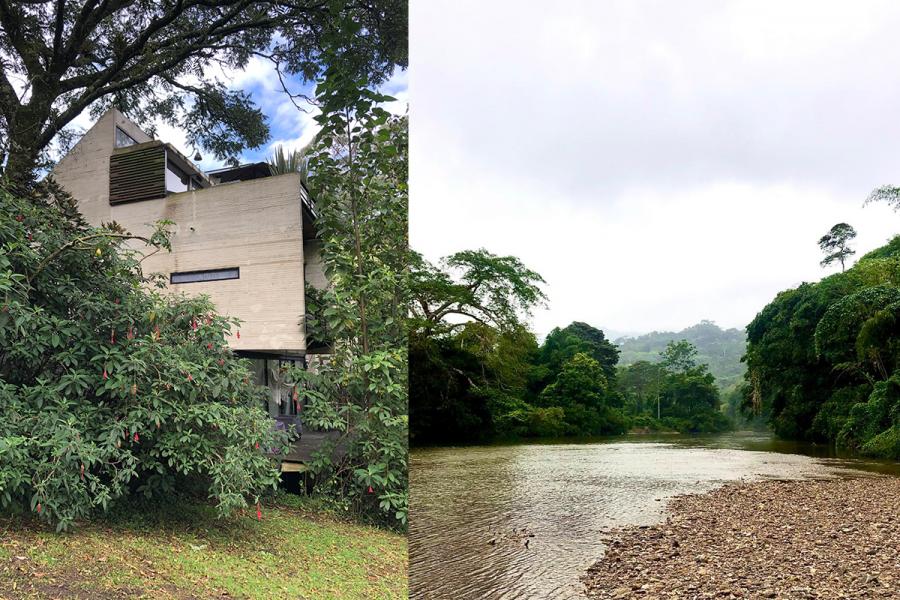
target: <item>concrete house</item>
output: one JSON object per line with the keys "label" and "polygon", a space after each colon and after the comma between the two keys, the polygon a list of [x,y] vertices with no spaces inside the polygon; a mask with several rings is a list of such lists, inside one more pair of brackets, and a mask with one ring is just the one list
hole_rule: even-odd
{"label": "concrete house", "polygon": [[205,173],[171,145],[152,138],[116,109],[109,109],[55,167],[51,176],[77,200],[82,213],[92,225],[115,221],[136,235],[149,234],[154,223],[162,218],[175,222],[171,253],[160,252],[148,257],[142,264],[146,273],[164,273],[171,293],[209,294],[220,313],[241,319],[240,331],[232,336],[228,344],[239,355],[251,359],[259,382],[271,389],[268,411],[275,420],[300,426],[297,405],[291,401],[291,391],[281,383],[280,368],[287,364],[306,364],[307,356],[320,351],[308,341],[302,317],[306,314],[305,285],[322,288],[326,285],[317,237],[315,209],[298,173],[273,176],[266,163],[249,164]]}

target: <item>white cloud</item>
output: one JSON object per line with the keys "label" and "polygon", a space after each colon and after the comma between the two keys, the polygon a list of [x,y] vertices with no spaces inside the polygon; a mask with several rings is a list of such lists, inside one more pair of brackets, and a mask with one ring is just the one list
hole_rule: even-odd
{"label": "white cloud", "polygon": [[900,217],[882,206],[860,207],[870,189],[900,178],[900,120],[895,118],[900,101],[900,56],[894,49],[900,6],[890,3],[679,2],[559,2],[550,13],[539,3],[417,2],[411,4],[411,85],[416,99],[411,114],[411,241],[431,259],[462,249],[483,246],[497,253],[516,254],[548,279],[551,310],[537,313],[534,326],[539,333],[578,319],[619,330],[679,329],[707,317],[727,326],[744,326],[781,289],[823,276],[816,241],[838,220],[856,226],[860,255],[900,229]]}
{"label": "white cloud", "polygon": [[[299,111],[295,107],[291,106],[295,112],[299,115],[298,123],[291,129],[284,132],[288,134],[286,137],[272,141],[267,145],[269,155],[278,146],[283,146],[286,151],[293,151],[301,149],[310,143],[315,137],[321,128],[318,123],[313,119],[320,114],[319,108],[311,108],[306,112]],[[291,138],[290,134],[294,134]]]}

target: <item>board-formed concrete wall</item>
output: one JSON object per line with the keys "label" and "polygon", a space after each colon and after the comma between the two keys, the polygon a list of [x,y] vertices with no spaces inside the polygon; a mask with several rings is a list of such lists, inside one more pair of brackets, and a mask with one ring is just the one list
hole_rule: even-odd
{"label": "board-formed concrete wall", "polygon": [[172,293],[209,294],[220,313],[241,319],[240,340],[233,335],[228,344],[234,349],[297,354],[305,352],[306,346],[301,317],[305,313],[304,290],[304,255],[299,174],[287,174],[169,195],[165,198],[109,206],[109,159],[113,149],[116,124],[140,143],[150,139],[116,110],[110,110],[53,170],[55,179],[78,200],[80,210],[91,224],[115,221],[134,234],[148,234],[157,220],[166,219],[175,222],[171,253],[158,251],[143,262],[144,273],[161,272],[168,280],[170,273],[236,267],[240,268],[240,279],[169,285]]}
{"label": "board-formed concrete wall", "polygon": [[316,239],[307,239],[304,243],[305,273],[305,278],[306,282],[316,289],[323,290],[327,288],[328,282],[324,270],[324,265],[321,252],[322,245],[320,240]]}
{"label": "board-formed concrete wall", "polygon": [[90,223],[95,224],[112,221],[109,201],[109,158],[115,149],[115,130],[117,126],[139,143],[149,142],[153,139],[116,109],[111,109],[104,114],[55,166],[50,174],[78,201],[81,212]]}

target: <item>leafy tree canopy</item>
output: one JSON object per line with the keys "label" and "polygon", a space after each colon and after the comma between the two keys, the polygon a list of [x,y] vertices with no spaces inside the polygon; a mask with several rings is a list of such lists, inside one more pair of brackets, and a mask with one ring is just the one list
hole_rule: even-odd
{"label": "leafy tree canopy", "polygon": [[540,354],[540,361],[550,372],[558,372],[564,363],[579,353],[583,353],[593,358],[600,366],[608,382],[614,382],[619,353],[617,348],[606,337],[603,331],[593,327],[583,322],[574,322],[564,328],[555,328],[549,333],[541,347]]}
{"label": "leafy tree canopy", "polygon": [[541,400],[543,404],[564,406],[568,404],[575,403],[594,408],[602,408],[604,404],[604,398],[608,388],[607,380],[600,365],[595,359],[584,353],[578,353],[565,362],[555,381],[542,391]]}
{"label": "leafy tree canopy", "polygon": [[856,252],[849,247],[849,243],[856,237],[857,233],[853,227],[845,223],[838,223],[832,227],[830,231],[819,240],[818,245],[825,255],[820,264],[824,267],[836,262],[841,263],[841,270],[845,271],[845,262],[856,253]]}
{"label": "leafy tree canopy", "polygon": [[484,249],[462,251],[446,257],[441,261],[441,268],[434,266],[417,253],[412,253],[411,268],[411,327],[414,333],[426,335],[457,328],[467,321],[475,321],[500,329],[515,328],[523,317],[547,299],[540,287],[545,282],[539,274],[528,268],[516,257],[495,255]]}
{"label": "leafy tree canopy", "polygon": [[780,293],[762,310],[748,327],[747,370],[744,407],[768,419],[777,433],[785,437],[836,442],[843,446],[886,457],[900,457],[900,408],[891,382],[897,378],[900,361],[900,329],[897,325],[900,313],[900,256],[896,238],[886,246],[869,253],[846,271]]}
{"label": "leafy tree canopy", "polygon": [[546,297],[539,287],[544,280],[514,257],[499,257],[485,250],[461,252],[445,258],[438,268],[412,252],[410,275],[411,299],[409,326],[411,439],[418,444],[441,442],[486,440],[494,436],[524,435],[532,426],[562,432],[562,422],[557,413],[551,414],[549,423],[538,419],[532,424],[533,409],[525,400],[532,377],[532,365],[538,350],[535,337],[520,320]]}
{"label": "leafy tree canopy", "polygon": [[698,367],[697,360],[698,352],[695,346],[686,340],[670,341],[665,349],[660,353],[661,363],[664,369],[670,372],[683,374],[692,371]]}
{"label": "leafy tree canopy", "polygon": [[268,125],[245,91],[227,89],[215,73],[245,67],[254,55],[272,61],[279,73],[296,74],[309,81],[319,76],[334,57],[340,57],[342,67],[376,82],[391,73],[395,65],[406,66],[406,3],[399,0],[373,0],[368,2],[300,0],[251,2],[247,0],[165,0],[158,2],[101,2],[97,0],[19,2],[0,0],[0,164],[11,179],[27,183],[47,157],[46,149],[58,135],[67,144],[67,125],[86,109],[96,115],[113,105],[150,130],[157,119],[185,130],[189,144],[206,149],[219,158],[233,157],[245,147],[258,147],[268,139]]}
{"label": "leafy tree canopy", "polygon": [[892,207],[895,211],[900,209],[900,187],[892,185],[884,185],[873,190],[867,198],[864,204],[865,205],[876,202],[882,202],[887,204]]}

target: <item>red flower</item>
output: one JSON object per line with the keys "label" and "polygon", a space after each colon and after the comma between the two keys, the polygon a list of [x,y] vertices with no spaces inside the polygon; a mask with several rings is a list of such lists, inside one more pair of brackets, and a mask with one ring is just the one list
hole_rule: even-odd
{"label": "red flower", "polygon": [[198,327],[196,319],[192,319],[192,328],[195,332],[196,331]]}
{"label": "red flower", "polygon": [[225,361],[221,358],[219,358],[218,361],[219,366],[223,366]]}
{"label": "red flower", "polygon": [[374,491],[372,486],[370,485],[367,490],[367,493],[372,494]]}
{"label": "red flower", "polygon": [[133,441],[136,443],[140,441],[139,434],[136,432],[135,432],[133,437]]}
{"label": "red flower", "polygon": [[262,517],[262,516],[260,504],[258,501],[257,506],[257,517],[260,522]]}
{"label": "red flower", "polygon": [[259,449],[260,447],[260,445],[257,441],[254,448]]}
{"label": "red flower", "polygon": [[108,376],[106,368],[104,368],[102,375],[102,379],[105,380],[109,379],[108,378]]}
{"label": "red flower", "polygon": [[237,339],[240,339],[241,337],[240,331],[238,330],[236,334]]}
{"label": "red flower", "polygon": [[42,506],[39,502],[36,507],[37,512],[40,514],[42,511]]}
{"label": "red flower", "polygon": [[22,222],[24,219],[24,215],[20,215],[22,214],[16,216],[16,219],[18,222]]}
{"label": "red flower", "polygon": [[213,348],[212,342],[207,344],[207,349],[210,350],[214,349]]}

